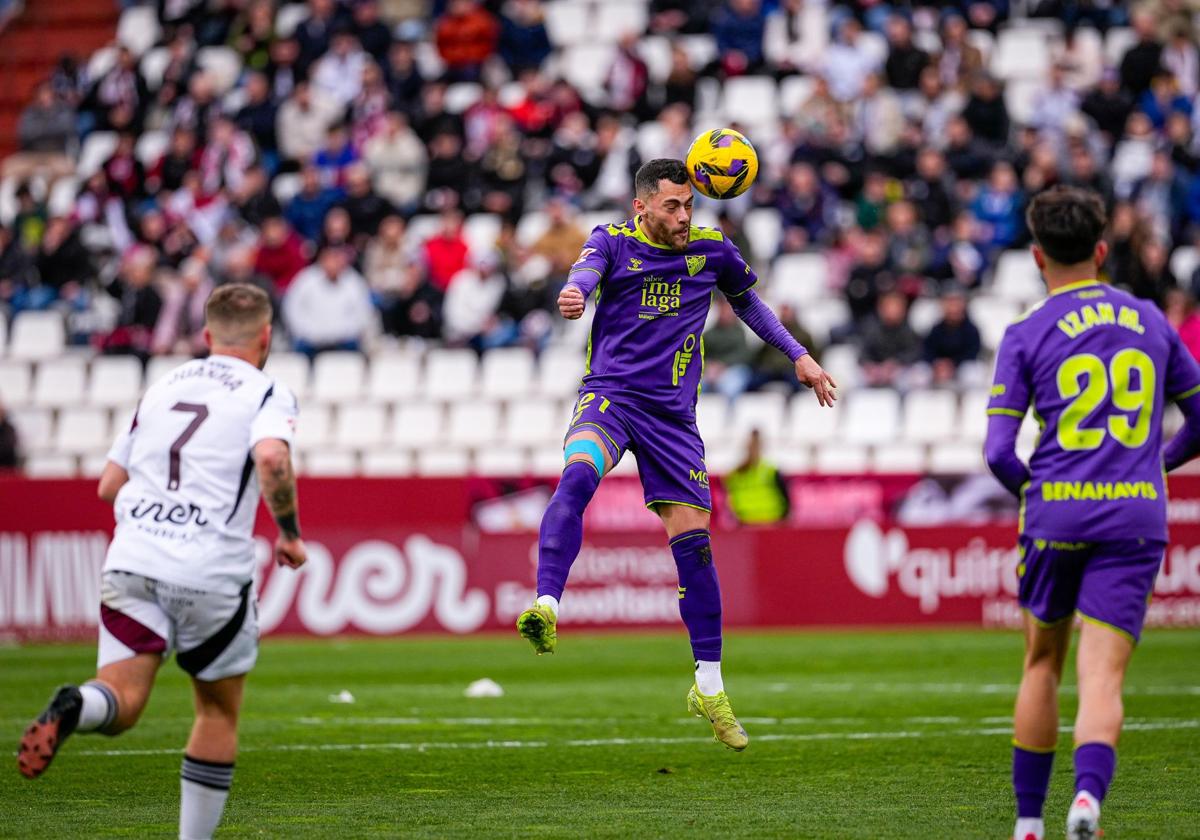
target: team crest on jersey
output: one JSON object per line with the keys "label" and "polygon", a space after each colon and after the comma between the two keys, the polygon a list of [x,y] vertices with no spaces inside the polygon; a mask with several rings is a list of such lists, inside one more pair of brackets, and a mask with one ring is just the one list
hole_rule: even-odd
{"label": "team crest on jersey", "polygon": [[596,248],[584,248],[575,262],[575,266],[581,263],[588,258],[587,257],[596,252]]}
{"label": "team crest on jersey", "polygon": [[694,255],[692,256],[686,256],[685,259],[689,276],[694,276],[704,268],[706,261],[706,256],[702,255]]}
{"label": "team crest on jersey", "polygon": [[641,271],[642,269],[643,260],[638,258],[630,257],[627,267],[629,271]]}

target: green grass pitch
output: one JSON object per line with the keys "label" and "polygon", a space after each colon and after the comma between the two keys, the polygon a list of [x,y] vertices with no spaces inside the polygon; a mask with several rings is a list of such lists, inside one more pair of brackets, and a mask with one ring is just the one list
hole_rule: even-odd
{"label": "green grass pitch", "polygon": [[[705,723],[684,713],[690,661],[683,633],[583,635],[566,627],[556,655],[537,658],[517,636],[446,639],[267,641],[248,689],[237,774],[220,836],[313,837],[591,837],[1008,838],[1011,827],[1009,720],[1022,647],[1017,633],[959,631],[730,633],[726,645],[726,684],[752,740],[748,751],[735,755],[714,742]],[[187,684],[170,662],[139,728],[116,739],[93,736],[72,737],[46,776],[32,783],[18,776],[14,760],[0,775],[0,837],[171,836],[176,829],[179,759],[191,717]],[[1104,809],[1106,839],[1200,837],[1200,631],[1150,630],[1131,665],[1117,779]],[[0,648],[0,734],[14,751],[22,727],[59,682],[87,678],[95,654],[89,646]],[[1071,792],[1070,734],[1064,730],[1048,806],[1048,837],[1058,836]],[[506,689],[502,698],[467,699],[462,693],[467,683],[486,675]],[[1076,700],[1067,679],[1064,724],[1070,724]],[[353,705],[330,702],[343,689],[354,694]]]}

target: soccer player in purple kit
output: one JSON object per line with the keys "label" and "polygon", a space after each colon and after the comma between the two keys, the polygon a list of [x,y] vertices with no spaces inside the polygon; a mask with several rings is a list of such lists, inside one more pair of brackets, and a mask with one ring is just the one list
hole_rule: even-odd
{"label": "soccer player in purple kit", "polygon": [[835,384],[752,290],[758,277],[721,231],[691,225],[693,195],[682,161],[658,158],[643,165],[635,175],[634,219],[594,228],[557,299],[561,314],[571,320],[582,317],[588,296],[597,293],[583,385],[564,443],[565,468],[540,527],[536,603],[518,617],[517,628],[539,654],[554,652],[559,602],[572,564],[582,545],[584,511],[603,477],[628,450],[636,456],[646,504],[662,519],[678,570],[680,614],[691,639],[696,679],[687,696],[690,711],[710,721],[717,739],[734,750],[745,749],[749,739],[733,713],[721,679],[721,600],[709,535],[711,498],[703,445],[694,420],[703,363],[702,333],[715,290],[723,292],[741,319],[765,341],[792,359],[799,381],[813,388],[822,405],[833,405]]}
{"label": "soccer player in purple kit", "polygon": [[[1115,749],[1123,722],[1122,687],[1125,670],[1141,632],[1149,598],[1164,552],[1167,537],[1165,472],[1186,462],[1200,450],[1200,368],[1153,302],[1136,298],[1096,280],[1107,254],[1104,204],[1094,192],[1059,186],[1035,196],[1027,212],[1033,256],[1047,283],[1049,295],[1008,328],[998,351],[985,450],[989,469],[1021,500],[1019,602],[1025,613],[1026,652],[1023,675],[1015,704],[1012,781],[1017,803],[1016,840],[1043,840],[1043,811],[1058,735],[1058,688],[1077,613],[1083,621],[1077,653],[1078,711],[1074,728],[1075,793],[1067,817],[1067,837],[1076,840],[1098,837],[1100,808],[1115,771]],[[1031,408],[1042,429],[1028,467],[1015,456],[1015,444],[1022,419]],[[1163,448],[1162,417],[1166,400],[1176,401],[1186,417],[1186,427]]]}

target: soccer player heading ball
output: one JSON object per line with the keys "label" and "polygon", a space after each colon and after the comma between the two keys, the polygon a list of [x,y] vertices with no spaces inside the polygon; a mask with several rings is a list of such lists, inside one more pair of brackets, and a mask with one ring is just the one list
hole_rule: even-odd
{"label": "soccer player heading ball", "polygon": [[147,702],[159,667],[174,647],[177,662],[192,678],[197,716],[183,757],[179,836],[188,840],[211,837],[221,818],[232,780],[237,744],[237,722],[246,677],[258,658],[258,629],[251,585],[256,563],[253,530],[260,489],[280,529],[274,555],[278,564],[298,569],[307,560],[297,521],[296,489],[290,454],[297,410],[295,396],[262,371],[271,342],[272,307],[266,294],[254,286],[230,283],[215,290],[207,301],[204,337],[213,355],[186,363],[147,389],[130,425],[116,438],[100,481],[99,496],[115,506],[116,529],[105,560],[101,591],[101,621],[97,677],[81,686],[64,685],[25,732],[17,755],[20,772],[31,779],[43,773],[66,738],[74,732],[122,733],[136,724]]}
{"label": "soccer player heading ball", "polygon": [[[1148,601],[1167,543],[1164,471],[1180,466],[1200,451],[1200,368],[1155,305],[1097,281],[1106,253],[1104,204],[1096,193],[1058,186],[1035,197],[1026,217],[1034,239],[1033,255],[1048,285],[1049,296],[1007,329],[998,352],[986,444],[987,464],[1002,483],[1022,500],[1018,602],[1026,612],[1026,657],[1014,714],[1013,785],[1017,802],[1016,840],[1042,840],[1044,833],[1042,814],[1058,735],[1057,690],[1071,638],[1073,615],[1084,619],[1077,654],[1079,705],[1074,730],[1075,792],[1067,819],[1067,836],[1073,840],[1098,837],[1099,810],[1115,770],[1115,750],[1123,718],[1121,688],[1125,670],[1143,626]],[[1028,467],[1017,458],[1014,447],[1020,425],[1031,406],[1043,429]],[[1187,419],[1187,426],[1163,449],[1162,412],[1167,399],[1178,402]]]}
{"label": "soccer player heading ball", "polygon": [[540,525],[536,604],[518,617],[517,628],[539,654],[554,652],[559,603],[571,566],[582,546],[583,514],[601,479],[628,450],[636,456],[646,504],[662,519],[679,574],[679,609],[690,637],[695,663],[695,682],[687,697],[689,710],[711,722],[717,739],[735,750],[744,749],[749,739],[732,712],[721,678],[721,600],[709,536],[711,499],[703,446],[694,419],[703,362],[702,333],[714,288],[726,295],[738,316],[763,340],[786,354],[794,363],[798,380],[813,388],[821,405],[833,405],[835,384],[752,290],[758,278],[733,244],[719,231],[691,225],[693,198],[687,170],[681,160],[657,159],[644,164],[635,175],[634,218],[593,229],[557,301],[563,317],[580,319],[590,294],[597,294],[584,380],[563,448],[566,466]]}

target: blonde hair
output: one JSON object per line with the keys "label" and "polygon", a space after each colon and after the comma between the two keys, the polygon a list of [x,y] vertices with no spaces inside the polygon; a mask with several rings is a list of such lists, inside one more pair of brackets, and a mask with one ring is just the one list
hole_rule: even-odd
{"label": "blonde hair", "polygon": [[270,323],[274,312],[269,297],[261,288],[247,284],[233,283],[220,286],[211,293],[206,304],[206,324],[212,335],[215,343],[227,345],[243,345],[252,341],[264,325]]}

